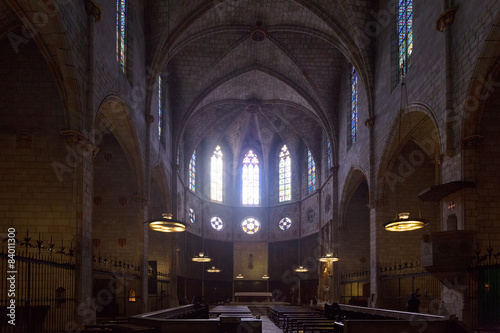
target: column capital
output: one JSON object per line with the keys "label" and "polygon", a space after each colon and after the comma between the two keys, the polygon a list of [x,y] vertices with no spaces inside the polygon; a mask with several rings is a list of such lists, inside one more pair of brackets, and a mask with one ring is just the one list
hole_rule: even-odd
{"label": "column capital", "polygon": [[458,7],[447,8],[443,13],[441,13],[435,23],[435,25],[434,29],[438,31],[443,32],[445,29],[453,24],[455,17],[456,11]]}
{"label": "column capital", "polygon": [[60,133],[64,141],[68,145],[74,146],[78,146],[82,150],[91,153],[94,158],[99,151],[99,148],[89,141],[87,137],[81,133],[73,130],[61,130]]}
{"label": "column capital", "polygon": [[99,22],[103,20],[101,7],[96,1],[92,0],[85,0],[85,7],[87,14],[93,18],[95,22]]}
{"label": "column capital", "polygon": [[144,205],[149,207],[150,205],[150,201],[143,195],[138,194],[134,194],[130,196],[135,203],[140,203],[144,204]]}
{"label": "column capital", "polygon": [[369,128],[373,127],[375,121],[375,117],[371,117],[367,119],[364,124],[365,124],[366,127]]}
{"label": "column capital", "polygon": [[480,148],[481,145],[483,140],[484,140],[484,136],[478,135],[472,135],[460,140],[460,144],[463,150],[464,149],[476,149]]}
{"label": "column capital", "polygon": [[371,209],[379,208],[384,206],[386,200],[384,199],[377,199],[375,200],[374,200],[368,204],[368,207]]}
{"label": "column capital", "polygon": [[151,124],[154,123],[155,119],[155,117],[149,113],[145,113],[145,119],[147,124]]}

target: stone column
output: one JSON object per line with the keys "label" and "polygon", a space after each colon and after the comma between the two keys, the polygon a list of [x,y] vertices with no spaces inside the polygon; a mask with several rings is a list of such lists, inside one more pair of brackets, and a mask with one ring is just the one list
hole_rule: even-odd
{"label": "stone column", "polygon": [[452,157],[455,153],[455,127],[459,126],[458,117],[454,109],[454,90],[452,54],[452,46],[451,25],[453,24],[457,7],[453,7],[453,0],[444,0],[444,12],[437,18],[435,25],[435,30],[444,32],[445,44],[444,54],[445,66],[445,79],[446,89],[445,93],[446,97],[445,105],[446,113],[446,135],[445,139],[446,147],[446,155]]}
{"label": "stone column", "polygon": [[[329,246],[334,255],[339,256],[339,244],[338,240],[340,223],[339,206],[338,176],[339,165],[338,164],[331,168],[332,186],[332,220],[330,228],[330,242]],[[329,280],[330,295],[332,300],[340,304],[340,276],[339,265],[335,262],[330,265],[332,265],[332,274]],[[339,260],[343,260],[340,257]]]}
{"label": "stone column", "polygon": [[378,292],[378,280],[377,257],[377,228],[378,228],[376,207],[382,203],[374,200],[376,191],[375,190],[377,185],[376,181],[375,172],[376,167],[375,164],[375,148],[374,129],[375,117],[372,116],[365,121],[365,126],[369,129],[370,161],[369,180],[368,178],[369,188],[370,202],[369,206],[370,210],[370,284],[370,296],[368,302],[368,307],[376,307],[376,303]]}
{"label": "stone column", "polygon": [[81,162],[75,169],[75,175],[74,179],[75,191],[76,224],[77,234],[75,250],[76,256],[75,279],[75,321],[78,327],[95,323],[96,310],[92,294],[92,267],[93,263],[92,242],[93,196],[93,159],[99,150],[94,144],[94,129],[93,117],[95,113],[94,100],[94,27],[96,22],[102,20],[102,15],[100,7],[94,0],[84,0],[86,11],[88,15],[87,36],[87,66],[86,89],[86,108],[83,127],[86,135],[75,131],[69,130],[62,131],[61,134],[66,143],[78,154]]}
{"label": "stone column", "polygon": [[92,233],[93,187],[93,157],[98,153],[98,148],[89,142],[86,136],[78,132],[70,130],[63,130],[60,134],[67,145],[67,150],[71,153],[75,163],[74,172],[72,175],[75,194],[73,201],[75,209],[75,227],[76,231],[75,258],[75,322],[78,327],[95,323],[95,305],[92,296]]}

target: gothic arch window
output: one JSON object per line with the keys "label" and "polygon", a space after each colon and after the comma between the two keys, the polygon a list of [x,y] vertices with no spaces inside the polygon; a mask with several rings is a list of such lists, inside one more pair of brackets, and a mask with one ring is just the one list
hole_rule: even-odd
{"label": "gothic arch window", "polygon": [[328,171],[329,173],[332,167],[332,155],[331,144],[329,140],[327,138],[327,161]]}
{"label": "gothic arch window", "polygon": [[413,0],[398,0],[398,18],[397,22],[398,44],[398,59],[399,77],[405,76],[412,63],[413,39]]}
{"label": "gothic arch window", "polygon": [[310,150],[308,148],[308,192],[311,193],[315,191],[316,187],[316,167],[314,159]]}
{"label": "gothic arch window", "polygon": [[250,149],[243,159],[242,174],[242,204],[247,205],[258,205],[260,197],[259,194],[259,161],[256,154]]}
{"label": "gothic arch window", "polygon": [[351,96],[350,123],[351,143],[355,143],[357,138],[358,130],[358,76],[356,72],[356,68],[352,65],[351,76]]}
{"label": "gothic arch window", "polygon": [[125,72],[126,62],[126,24],[127,16],[126,7],[127,5],[126,0],[117,0],[116,30],[116,48],[117,60],[123,72]]}
{"label": "gothic arch window", "polygon": [[222,202],[223,196],[223,154],[220,146],[218,144],[215,149],[211,158],[211,199],[218,202]]}
{"label": "gothic arch window", "polygon": [[158,78],[158,136],[160,140],[162,139],[163,115],[163,105],[162,96],[163,98],[162,89],[162,80],[160,75]]}
{"label": "gothic arch window", "polygon": [[279,202],[291,201],[291,159],[289,151],[286,145],[283,145],[279,154]]}
{"label": "gothic arch window", "polygon": [[194,151],[192,155],[191,159],[189,163],[188,177],[188,181],[189,189],[194,192],[195,192],[196,186],[195,187],[196,175],[196,151]]}

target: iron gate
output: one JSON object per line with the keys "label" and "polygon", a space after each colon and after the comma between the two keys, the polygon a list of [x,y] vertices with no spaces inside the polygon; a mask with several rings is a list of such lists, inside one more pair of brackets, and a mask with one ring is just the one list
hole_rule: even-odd
{"label": "iron gate", "polygon": [[[20,253],[15,256],[15,273],[8,268],[8,255],[3,248],[0,254],[1,281],[0,306],[1,311],[0,332],[5,333],[17,332],[21,333],[46,332],[63,332],[69,323],[73,322],[74,312],[75,268],[72,257],[54,254],[42,255]],[[15,303],[15,313],[9,308],[12,299]],[[10,324],[6,319],[15,318],[15,326]],[[15,284],[11,285],[11,281],[5,277],[14,277]],[[15,288],[15,295],[8,292]],[[9,313],[14,313],[13,317],[7,317]]]}

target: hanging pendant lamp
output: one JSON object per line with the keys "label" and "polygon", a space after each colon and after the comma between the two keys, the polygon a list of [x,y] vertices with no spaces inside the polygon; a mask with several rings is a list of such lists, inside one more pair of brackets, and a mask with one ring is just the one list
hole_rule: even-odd
{"label": "hanging pendant lamp", "polygon": [[156,231],[168,233],[175,232],[182,232],[188,229],[189,225],[179,220],[173,219],[172,214],[168,213],[163,213],[162,218],[149,220],[144,222],[149,224],[150,229]]}

